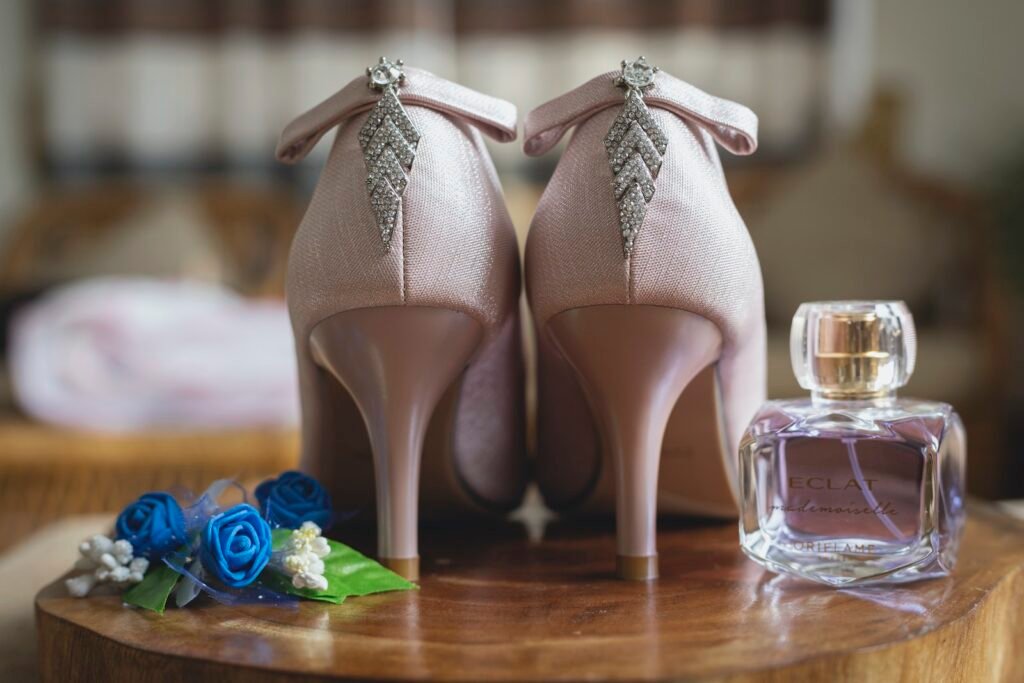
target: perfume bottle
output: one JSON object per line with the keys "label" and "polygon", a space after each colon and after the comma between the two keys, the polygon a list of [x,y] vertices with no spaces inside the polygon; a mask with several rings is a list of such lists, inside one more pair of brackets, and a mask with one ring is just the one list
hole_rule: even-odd
{"label": "perfume bottle", "polygon": [[965,433],[960,419],[949,404],[896,398],[896,389],[905,385],[913,370],[916,353],[916,336],[911,314],[903,302],[841,301],[802,304],[794,317],[791,334],[791,361],[800,386],[811,391],[811,398],[767,402],[754,417],[740,444],[741,534],[742,551],[766,568],[835,586],[904,582],[949,574],[953,566],[964,521]]}

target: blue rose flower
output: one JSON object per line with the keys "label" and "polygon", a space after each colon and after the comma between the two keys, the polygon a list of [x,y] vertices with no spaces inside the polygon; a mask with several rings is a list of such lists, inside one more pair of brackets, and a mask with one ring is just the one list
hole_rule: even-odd
{"label": "blue rose flower", "polygon": [[333,515],[333,508],[330,496],[315,479],[298,471],[286,471],[277,478],[264,481],[255,489],[255,495],[266,519],[274,526],[296,529],[305,521],[312,521],[322,528],[329,528]]}
{"label": "blue rose flower", "polygon": [[203,528],[199,556],[204,568],[216,576],[226,585],[237,588],[249,585],[256,579],[268,563],[272,549],[270,526],[251,505],[242,503],[234,506],[211,517]]}
{"label": "blue rose flower", "polygon": [[164,492],[150,492],[143,495],[136,501],[127,506],[119,515],[115,525],[117,538],[131,542],[135,555],[144,555],[151,559],[156,559],[173,551],[184,544],[187,538],[183,511],[173,496]]}

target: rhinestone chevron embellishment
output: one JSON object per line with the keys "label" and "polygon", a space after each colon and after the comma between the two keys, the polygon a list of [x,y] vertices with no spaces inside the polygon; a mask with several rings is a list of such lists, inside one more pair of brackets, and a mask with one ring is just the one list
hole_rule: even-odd
{"label": "rhinestone chevron embellishment", "polygon": [[619,211],[619,221],[625,258],[630,255],[645,217],[647,208],[655,193],[655,183],[667,146],[667,137],[657,124],[643,100],[643,91],[653,85],[658,68],[650,65],[641,55],[636,61],[621,61],[622,72],[613,84],[626,90],[624,108],[605,137],[605,144],[614,178],[614,191]]}
{"label": "rhinestone chevron embellishment", "polygon": [[405,76],[401,59],[393,63],[382,56],[377,64],[367,68],[368,87],[381,91],[381,97],[360,130],[358,140],[363,152],[367,171],[366,184],[380,235],[386,251],[390,249],[391,238],[402,219],[402,195],[408,184],[408,174],[411,170],[420,136],[398,99],[398,88],[404,81]]}

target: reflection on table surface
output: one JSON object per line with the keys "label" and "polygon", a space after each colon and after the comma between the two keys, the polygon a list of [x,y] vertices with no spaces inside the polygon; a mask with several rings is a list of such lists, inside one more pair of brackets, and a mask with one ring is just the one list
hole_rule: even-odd
{"label": "reflection on table surface", "polygon": [[[880,646],[908,647],[907,656],[937,667],[948,657],[982,656],[1005,639],[1018,637],[1004,607],[1024,594],[1024,525],[986,507],[976,506],[967,525],[960,564],[952,578],[895,587],[840,590],[773,576],[745,558],[738,550],[734,522],[663,521],[658,539],[662,579],[644,584],[614,579],[614,535],[611,520],[552,520],[541,542],[531,541],[521,522],[428,522],[422,530],[423,576],[419,591],[353,598],[337,608],[304,602],[296,609],[258,607],[229,608],[210,603],[158,617],[122,608],[117,598],[72,600],[52,586],[39,598],[42,611],[101,632],[109,638],[149,652],[182,655],[264,668],[396,677],[441,676],[480,681],[497,671],[515,671],[518,679],[543,679],[554,672],[567,677],[601,674],[621,678],[657,678],[731,673],[860,658],[868,662]],[[373,551],[373,525],[355,521],[332,534],[365,551]],[[944,652],[934,643],[956,637],[958,652]],[[919,637],[943,628],[940,639]],[[1008,660],[996,659],[983,666],[1004,666]]]}

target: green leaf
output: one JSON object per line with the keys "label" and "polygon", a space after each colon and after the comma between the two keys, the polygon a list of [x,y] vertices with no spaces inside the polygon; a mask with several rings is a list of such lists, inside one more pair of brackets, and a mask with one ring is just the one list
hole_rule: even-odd
{"label": "green leaf", "polygon": [[[265,571],[259,580],[271,589],[309,599],[341,604],[347,597],[361,596],[391,591],[417,589],[417,586],[350,547],[338,542],[327,539],[332,551],[324,558],[325,570],[324,574],[329,586],[323,591],[295,588],[289,577],[272,570]],[[291,534],[291,529],[278,529],[273,531],[273,547],[279,550]]]}
{"label": "green leaf", "polygon": [[275,551],[280,550],[292,534],[292,530],[285,528],[276,528],[272,530],[272,549]]}
{"label": "green leaf", "polygon": [[142,581],[123,593],[122,598],[125,603],[133,605],[162,614],[165,609],[168,598],[180,578],[180,574],[161,562],[158,567],[148,570]]}

